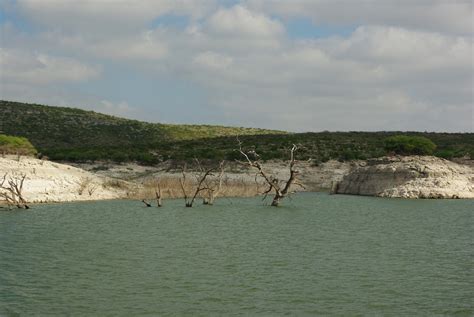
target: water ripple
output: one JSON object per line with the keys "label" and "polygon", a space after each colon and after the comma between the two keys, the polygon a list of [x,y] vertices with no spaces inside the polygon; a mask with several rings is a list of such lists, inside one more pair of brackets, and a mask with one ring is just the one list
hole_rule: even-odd
{"label": "water ripple", "polygon": [[142,208],[140,203],[132,201],[116,201],[35,206],[31,211],[7,211],[0,213],[0,315],[48,315],[128,316],[132,315],[171,316],[248,315],[281,316],[287,315],[384,316],[444,315],[473,316],[474,277],[472,264],[474,257],[472,201],[391,200],[362,197],[316,194],[302,194],[279,209],[262,206],[258,199],[242,199],[222,200],[212,207],[199,205],[192,209],[182,207],[182,201],[167,201],[164,208]]}

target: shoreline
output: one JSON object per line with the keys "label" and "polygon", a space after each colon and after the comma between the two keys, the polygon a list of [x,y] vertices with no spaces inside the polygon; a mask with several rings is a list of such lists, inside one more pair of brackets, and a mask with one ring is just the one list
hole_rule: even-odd
{"label": "shoreline", "polygon": [[[113,164],[101,162],[88,164],[66,164],[27,157],[8,156],[0,158],[0,175],[26,175],[23,193],[29,205],[39,204],[117,200],[140,200],[144,199],[154,202],[157,185],[159,182],[163,199],[183,199],[183,194],[180,185],[181,171],[166,162],[153,167],[134,164]],[[381,196],[387,198],[407,198],[411,199],[442,198],[452,198],[467,199],[474,198],[474,165],[460,164],[431,157],[386,157],[378,159],[344,162],[330,161],[316,165],[308,162],[298,162],[301,173],[301,181],[307,188],[301,192],[331,193],[336,185],[336,194],[351,194],[363,196]],[[245,168],[230,164],[224,178],[224,184],[219,198],[228,197],[258,197],[268,186],[262,182],[255,182],[255,174]],[[269,161],[262,164],[267,172],[281,180],[288,178],[287,161]],[[187,192],[192,192],[195,181],[193,171],[189,171],[189,182],[185,185]]]}

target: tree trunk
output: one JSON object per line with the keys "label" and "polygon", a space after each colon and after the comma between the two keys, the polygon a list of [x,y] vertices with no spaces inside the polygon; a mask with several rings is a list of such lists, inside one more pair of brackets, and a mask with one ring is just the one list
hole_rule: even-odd
{"label": "tree trunk", "polygon": [[[283,188],[281,182],[275,177],[266,173],[263,169],[262,165],[259,161],[259,155],[255,153],[255,151],[247,153],[243,151],[242,146],[242,142],[237,138],[238,143],[239,147],[239,151],[246,160],[248,162],[245,164],[257,170],[257,175],[260,175],[265,181],[269,185],[268,189],[264,192],[264,196],[263,200],[265,200],[268,194],[273,191],[275,195],[271,204],[271,206],[277,207],[282,199],[291,194],[291,189],[292,185],[297,185],[303,188],[305,187],[302,184],[298,182],[297,178],[300,172],[295,168],[296,161],[294,155],[295,151],[297,150],[297,146],[294,144],[290,151],[290,161],[289,165],[290,175]],[[251,159],[249,155],[250,153],[256,159]]]}
{"label": "tree trunk", "polygon": [[213,195],[209,198],[208,203],[209,205],[213,205],[216,197]]}
{"label": "tree trunk", "polygon": [[283,198],[285,197],[278,194],[276,195],[275,195],[272,201],[271,206],[278,207],[282,198]]}
{"label": "tree trunk", "polygon": [[162,207],[162,200],[161,193],[161,189],[158,189],[158,191],[155,190],[155,192],[157,203],[157,207]]}

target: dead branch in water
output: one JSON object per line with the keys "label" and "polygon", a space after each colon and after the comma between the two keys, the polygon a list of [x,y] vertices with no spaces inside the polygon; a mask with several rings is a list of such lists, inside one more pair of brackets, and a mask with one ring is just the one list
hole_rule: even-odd
{"label": "dead branch in water", "polygon": [[242,143],[237,136],[238,147],[239,146],[238,150],[245,159],[245,162],[241,162],[241,164],[247,165],[257,171],[256,176],[259,176],[264,179],[268,187],[263,193],[265,199],[270,192],[274,191],[274,197],[271,204],[273,206],[279,206],[281,200],[289,195],[292,185],[296,185],[305,188],[298,180],[298,176],[300,173],[296,168],[297,161],[295,158],[295,153],[298,148],[294,143],[291,149],[290,154],[289,169],[290,175],[287,181],[281,181],[272,175],[269,175],[264,169],[260,161],[260,156],[254,151],[245,152],[242,147]]}
{"label": "dead branch in water", "polygon": [[160,181],[158,179],[157,185],[155,189],[155,194],[157,203],[157,207],[162,207],[162,197]]}
{"label": "dead branch in water", "polygon": [[216,168],[212,168],[205,171],[196,176],[197,180],[197,184],[195,188],[194,193],[192,196],[187,194],[185,183],[186,185],[186,169],[187,165],[185,163],[182,169],[182,178],[180,178],[180,184],[184,198],[186,207],[192,207],[194,203],[195,200],[200,193],[200,192],[205,190],[209,190],[209,188],[205,187],[205,183],[206,179],[210,176],[215,169]]}
{"label": "dead branch in water", "polygon": [[[224,160],[220,162],[218,167],[213,169],[219,171],[219,174],[215,176],[211,174],[205,179],[204,184],[207,188],[204,190],[203,201],[203,205],[213,205],[216,200],[220,194],[223,188],[223,184],[225,172],[225,162]],[[198,167],[201,173],[205,172],[199,160],[195,159]]]}
{"label": "dead branch in water", "polygon": [[8,173],[6,173],[0,182],[0,197],[6,202],[9,207],[14,206],[18,208],[28,209],[30,208],[27,203],[23,196],[23,185],[26,178],[26,174],[14,175],[10,175],[7,179]]}

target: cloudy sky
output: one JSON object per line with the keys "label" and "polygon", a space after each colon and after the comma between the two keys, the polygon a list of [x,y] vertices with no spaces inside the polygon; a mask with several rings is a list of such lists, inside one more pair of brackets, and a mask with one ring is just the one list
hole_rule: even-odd
{"label": "cloudy sky", "polygon": [[294,131],[404,130],[473,132],[473,4],[471,0],[255,0],[230,1],[202,0],[0,0],[0,99],[41,103],[60,106],[73,106],[153,122],[186,123],[201,123],[272,128]]}

